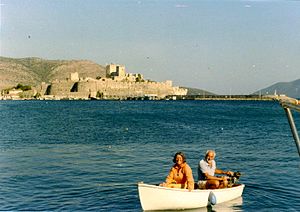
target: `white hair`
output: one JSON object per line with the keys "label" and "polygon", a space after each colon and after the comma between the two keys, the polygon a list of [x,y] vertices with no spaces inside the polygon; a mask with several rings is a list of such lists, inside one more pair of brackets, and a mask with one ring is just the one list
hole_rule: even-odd
{"label": "white hair", "polygon": [[210,152],[212,152],[214,154],[214,158],[216,156],[216,152],[213,150],[207,150],[205,154],[205,159],[207,157]]}

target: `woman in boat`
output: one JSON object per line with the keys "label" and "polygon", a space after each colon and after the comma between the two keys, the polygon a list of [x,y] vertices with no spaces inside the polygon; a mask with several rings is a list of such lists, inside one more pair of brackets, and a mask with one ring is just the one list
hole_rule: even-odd
{"label": "woman in boat", "polygon": [[175,163],[172,167],[166,179],[165,183],[162,183],[161,186],[175,188],[186,188],[190,191],[194,189],[194,181],[192,171],[190,167],[186,162],[186,158],[183,152],[178,152],[174,155],[173,162]]}
{"label": "woman in boat", "polygon": [[198,165],[198,187],[201,189],[209,189],[226,188],[228,184],[227,177],[225,176],[215,176],[215,174],[220,174],[224,175],[233,176],[234,172],[230,171],[225,171],[218,169],[217,170],[215,159],[216,154],[214,150],[207,150],[204,159],[201,160]]}

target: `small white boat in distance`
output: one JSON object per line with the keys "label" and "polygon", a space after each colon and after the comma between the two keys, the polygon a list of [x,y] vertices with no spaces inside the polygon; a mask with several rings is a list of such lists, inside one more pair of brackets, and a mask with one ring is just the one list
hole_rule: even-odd
{"label": "small white boat in distance", "polygon": [[143,210],[174,210],[191,209],[205,207],[212,204],[217,204],[229,201],[239,197],[242,195],[245,185],[243,184],[234,185],[234,186],[230,188],[216,189],[196,189],[192,191],[185,189],[170,188],[147,184],[140,182],[138,185],[138,189],[140,201]]}

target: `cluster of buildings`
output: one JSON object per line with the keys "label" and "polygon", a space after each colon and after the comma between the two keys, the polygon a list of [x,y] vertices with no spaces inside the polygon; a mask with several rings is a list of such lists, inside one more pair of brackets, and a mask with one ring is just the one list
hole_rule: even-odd
{"label": "cluster of buildings", "polygon": [[[89,77],[83,78],[76,72],[70,74],[70,77],[64,80],[55,80],[50,83],[42,83],[31,91],[23,94],[23,98],[30,95],[38,99],[53,99],[57,100],[64,99],[109,99],[107,100],[116,99],[120,100],[133,99],[151,99],[155,100],[164,99],[168,97],[176,98],[176,96],[183,96],[187,94],[187,89],[173,86],[170,80],[163,82],[155,82],[144,79],[143,75],[139,74],[126,73],[125,66],[114,64],[106,65],[106,77],[99,77],[95,79]],[[21,91],[15,90],[11,90],[6,93],[2,93],[2,99],[19,99]]]}

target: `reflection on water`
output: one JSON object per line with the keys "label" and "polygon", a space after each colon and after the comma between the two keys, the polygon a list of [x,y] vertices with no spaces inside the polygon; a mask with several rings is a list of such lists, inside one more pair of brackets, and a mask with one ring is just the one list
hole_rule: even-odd
{"label": "reflection on water", "polygon": [[241,211],[242,211],[243,198],[241,197],[240,197],[233,200],[227,202],[221,203],[211,207],[209,207],[207,211],[210,211],[215,212],[213,211],[219,212],[223,211],[227,212],[231,212],[236,211],[234,212]]}
{"label": "reflection on water", "polygon": [[224,212],[235,212],[242,211],[243,198],[241,197],[240,197],[233,200],[226,202],[218,204],[213,206],[209,206],[206,208],[202,208],[191,210],[187,210],[190,212]]}
{"label": "reflection on water", "polygon": [[[244,198],[240,197],[233,200],[215,205],[213,206],[209,206],[201,208],[184,210],[186,212],[238,212],[243,211],[242,209],[243,199]],[[164,212],[174,212],[174,210],[164,210]]]}

